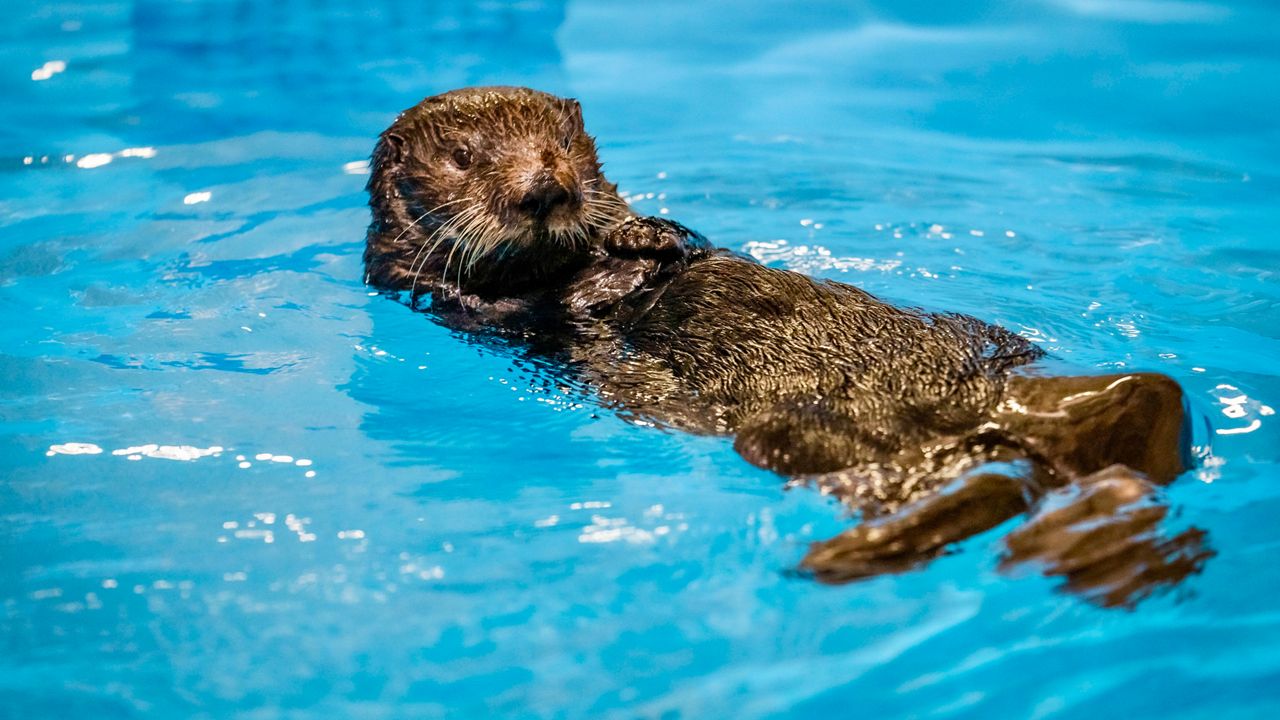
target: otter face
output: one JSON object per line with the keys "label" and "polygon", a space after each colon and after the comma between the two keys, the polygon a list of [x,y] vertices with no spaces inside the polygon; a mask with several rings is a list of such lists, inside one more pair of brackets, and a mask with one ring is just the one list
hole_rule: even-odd
{"label": "otter face", "polygon": [[419,279],[456,279],[461,287],[468,275],[504,273],[503,261],[528,264],[587,250],[599,237],[599,231],[620,221],[631,212],[602,174],[593,139],[585,132],[578,102],[523,88],[470,88],[428,98],[401,115],[381,137],[375,150],[369,189],[374,218],[366,256],[372,281],[402,287],[405,275],[416,288]]}

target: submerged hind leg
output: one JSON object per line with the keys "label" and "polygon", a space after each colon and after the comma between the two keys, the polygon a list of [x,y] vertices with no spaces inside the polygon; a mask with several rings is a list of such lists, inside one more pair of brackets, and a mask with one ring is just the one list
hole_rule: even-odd
{"label": "submerged hind leg", "polygon": [[1007,551],[1000,565],[1003,570],[1029,563],[1040,564],[1045,575],[1065,577],[1064,589],[1104,606],[1130,606],[1160,588],[1175,585],[1201,569],[1204,562],[1215,553],[1206,546],[1204,530],[1189,528],[1169,538],[1158,530],[1169,508],[1153,501],[1156,486],[1119,464],[1078,480],[1074,483],[1051,494],[1025,524],[1011,532],[1005,539]]}
{"label": "submerged hind leg", "polygon": [[941,492],[918,501],[887,517],[866,521],[834,538],[813,544],[801,564],[823,582],[839,583],[880,574],[907,571],[934,558],[950,544],[980,533],[1024,512],[1030,507],[1034,487],[1025,479],[994,472],[982,472],[962,477]]}
{"label": "submerged hind leg", "polygon": [[866,522],[826,541],[814,543],[801,564],[823,582],[842,583],[868,577],[912,570],[942,554],[949,544],[966,539],[1030,510],[1030,519],[1005,537],[1006,551],[999,566],[1005,571],[1027,565],[1038,565],[1045,575],[1065,578],[1064,589],[1105,607],[1131,606],[1160,589],[1174,586],[1200,571],[1213,552],[1207,545],[1205,531],[1192,527],[1171,536],[1159,530],[1169,508],[1153,500],[1157,486],[1119,464],[1077,480],[1036,499],[1037,483],[998,473],[981,473],[959,479],[953,487],[906,507],[892,515]]}
{"label": "submerged hind leg", "polygon": [[[826,490],[867,512],[888,510],[893,514],[868,520],[830,540],[815,544],[801,564],[823,582],[843,582],[880,573],[905,571],[938,555],[947,545],[986,530],[1026,511],[1033,494],[1028,479],[995,472],[962,473],[1001,454],[999,436],[921,437],[923,429],[883,417],[859,417],[825,400],[793,400],[782,402],[749,420],[739,429],[734,447],[751,463],[787,475],[824,475],[813,479]],[[939,493],[932,491],[951,480]],[[870,497],[859,495],[867,487]]]}

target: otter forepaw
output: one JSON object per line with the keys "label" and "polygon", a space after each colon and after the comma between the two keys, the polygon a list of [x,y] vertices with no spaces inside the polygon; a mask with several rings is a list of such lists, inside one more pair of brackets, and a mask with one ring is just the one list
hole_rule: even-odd
{"label": "otter forepaw", "polygon": [[653,260],[643,259],[624,260],[610,257],[603,259],[580,274],[569,287],[563,297],[564,305],[576,316],[590,316],[609,309],[622,298],[642,287],[647,280],[655,273],[657,265]]}
{"label": "otter forepaw", "polygon": [[706,241],[701,236],[678,223],[657,218],[632,216],[626,219],[607,234],[604,240],[604,248],[607,254],[618,257],[644,257],[665,261],[685,259],[695,251],[706,247]]}
{"label": "otter forepaw", "polygon": [[604,255],[580,272],[561,296],[565,305],[576,316],[597,316],[614,310],[617,303],[629,295],[654,285],[678,272],[695,255],[706,252],[710,247],[704,238],[678,223],[649,217],[629,217],[605,235],[602,247]]}

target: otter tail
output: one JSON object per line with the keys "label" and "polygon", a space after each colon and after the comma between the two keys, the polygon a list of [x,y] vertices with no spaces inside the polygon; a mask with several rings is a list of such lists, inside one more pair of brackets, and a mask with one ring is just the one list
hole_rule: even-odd
{"label": "otter tail", "polygon": [[1167,483],[1191,466],[1189,425],[1182,388],[1168,376],[1152,373],[1135,373],[1119,375],[1071,377],[1014,377],[1008,382],[1004,398],[992,418],[1004,433],[1059,474],[1071,477],[1085,476],[1119,463],[1142,473],[1154,482]]}

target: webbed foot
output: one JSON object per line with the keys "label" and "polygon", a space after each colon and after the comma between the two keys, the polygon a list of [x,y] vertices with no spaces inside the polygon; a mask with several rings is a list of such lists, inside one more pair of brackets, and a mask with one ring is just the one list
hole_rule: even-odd
{"label": "webbed foot", "polygon": [[1089,475],[1115,464],[1123,464],[1162,484],[1170,481],[1189,466],[1189,431],[1181,387],[1168,376],[1154,373],[1136,373],[1124,375],[1067,377],[1011,377],[1004,399],[993,418],[1003,430],[1064,477]]}
{"label": "webbed foot", "polygon": [[1215,553],[1205,545],[1205,531],[1192,527],[1172,537],[1162,537],[1157,526],[1167,516],[1168,508],[1150,501],[1156,486],[1127,467],[1117,465],[1077,480],[1073,484],[1051,493],[1027,523],[1011,532],[1004,541],[1008,550],[1001,563],[1002,570],[1032,562],[1041,564],[1045,575],[1065,577],[1064,589],[1107,607],[1130,607],[1162,587],[1172,586],[1201,570],[1204,562]]}

